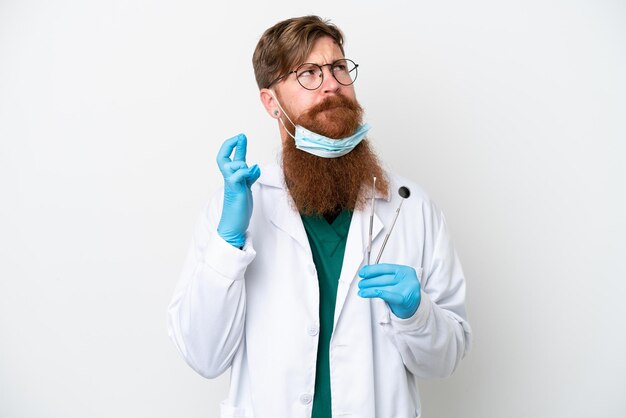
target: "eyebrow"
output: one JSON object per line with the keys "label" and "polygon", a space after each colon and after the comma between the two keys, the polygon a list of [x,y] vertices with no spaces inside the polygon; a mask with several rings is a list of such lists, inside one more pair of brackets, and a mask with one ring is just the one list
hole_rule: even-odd
{"label": "eyebrow", "polygon": [[325,64],[319,64],[315,62],[307,61],[305,61],[298,65],[309,64],[315,64],[321,66],[323,66],[336,63],[337,61],[346,59],[345,57],[341,57],[333,60],[332,61]]}

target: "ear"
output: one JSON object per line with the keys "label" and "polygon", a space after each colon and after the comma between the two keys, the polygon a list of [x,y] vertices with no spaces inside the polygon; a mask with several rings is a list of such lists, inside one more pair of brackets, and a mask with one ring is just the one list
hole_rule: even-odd
{"label": "ear", "polygon": [[260,89],[260,98],[263,105],[266,111],[272,118],[277,119],[282,113],[279,107],[275,98],[270,90],[266,88]]}

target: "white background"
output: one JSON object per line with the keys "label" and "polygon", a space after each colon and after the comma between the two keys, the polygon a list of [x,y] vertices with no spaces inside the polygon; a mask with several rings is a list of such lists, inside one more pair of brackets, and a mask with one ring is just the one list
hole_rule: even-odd
{"label": "white background", "polygon": [[227,390],[228,374],[210,382],[187,367],[166,335],[166,312],[201,205],[221,181],[213,159],[222,140],[244,131],[249,139],[248,162],[274,161],[279,145],[276,122],[266,115],[260,103],[251,65],[252,52],[263,30],[282,19],[312,13],[331,19],[346,33],[346,55],[361,64],[356,89],[372,127],[372,143],[389,168],[420,183],[445,211],[468,281],[468,309],[475,336],[475,347],[451,379],[421,383],[425,417],[512,418],[626,417],[626,267],[626,160],[626,4],[622,1],[524,1],[352,2],[271,2],[149,1],[145,0],[69,1],[0,0],[0,416],[8,418],[160,417],[215,417]]}

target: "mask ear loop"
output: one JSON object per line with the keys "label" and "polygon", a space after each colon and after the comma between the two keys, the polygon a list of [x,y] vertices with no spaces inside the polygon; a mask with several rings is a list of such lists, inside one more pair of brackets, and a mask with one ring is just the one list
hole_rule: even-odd
{"label": "mask ear loop", "polygon": [[[276,96],[272,90],[270,90],[270,92],[275,100],[278,106],[282,112],[287,118],[288,120],[294,127],[295,128],[296,126],[282,107],[279,101]],[[294,140],[296,139],[294,135],[287,129],[281,117],[278,117],[278,119],[282,125],[287,134],[293,138]]]}

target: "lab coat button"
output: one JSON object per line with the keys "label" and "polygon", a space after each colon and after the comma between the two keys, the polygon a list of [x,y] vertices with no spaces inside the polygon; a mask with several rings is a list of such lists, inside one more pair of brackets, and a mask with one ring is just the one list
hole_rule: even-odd
{"label": "lab coat button", "polygon": [[300,397],[300,399],[301,403],[305,405],[310,404],[312,400],[312,396],[309,394],[302,394]]}
{"label": "lab coat button", "polygon": [[313,326],[309,326],[308,330],[308,334],[311,336],[316,336],[319,332],[319,327],[315,325],[311,325]]}
{"label": "lab coat button", "polygon": [[316,274],[315,266],[311,264],[309,264],[308,268],[311,275],[315,276]]}

